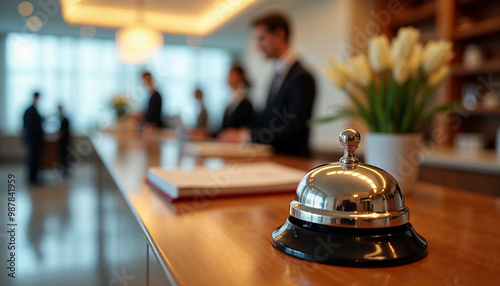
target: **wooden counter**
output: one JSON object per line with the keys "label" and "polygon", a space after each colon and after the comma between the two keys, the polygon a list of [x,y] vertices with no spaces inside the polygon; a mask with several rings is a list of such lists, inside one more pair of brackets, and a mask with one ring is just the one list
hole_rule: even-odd
{"label": "wooden counter", "polygon": [[[192,201],[169,203],[143,183],[148,167],[160,165],[166,167],[203,165],[217,165],[229,162],[218,158],[203,159],[180,154],[177,141],[149,135],[129,134],[116,135],[98,134],[91,139],[101,166],[108,172],[139,225],[137,231],[142,230],[150,251],[157,259],[143,261],[148,268],[147,280],[136,285],[159,285],[166,282],[182,285],[446,285],[500,285],[500,221],[500,198],[423,183],[418,185],[412,196],[406,198],[406,204],[410,210],[410,220],[417,232],[426,238],[429,244],[429,253],[427,257],[413,264],[389,268],[354,268],[330,266],[308,262],[287,255],[273,248],[270,242],[272,231],[284,222],[288,214],[289,202],[294,195],[262,196],[208,200],[203,196]],[[282,156],[273,156],[270,160],[306,171],[323,162]]]}

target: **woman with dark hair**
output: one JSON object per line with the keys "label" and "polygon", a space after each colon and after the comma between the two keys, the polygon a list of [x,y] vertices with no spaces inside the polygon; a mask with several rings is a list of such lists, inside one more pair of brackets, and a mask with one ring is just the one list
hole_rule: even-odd
{"label": "woman with dark hair", "polygon": [[235,128],[250,127],[254,118],[254,112],[252,104],[247,97],[247,92],[249,87],[249,83],[246,77],[244,69],[240,66],[235,65],[230,69],[228,77],[228,83],[233,90],[231,101],[225,111],[221,130],[229,128]]}

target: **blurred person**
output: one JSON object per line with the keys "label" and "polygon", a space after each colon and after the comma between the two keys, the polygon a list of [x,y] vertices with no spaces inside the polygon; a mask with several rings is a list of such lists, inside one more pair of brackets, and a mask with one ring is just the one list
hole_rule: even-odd
{"label": "blurred person", "polygon": [[154,81],[152,75],[148,72],[144,72],[142,75],[143,84],[144,84],[150,95],[146,111],[141,115],[135,117],[140,121],[146,124],[146,129],[155,128],[163,128],[162,113],[162,98],[160,94],[156,89]]}
{"label": "blurred person", "polygon": [[205,106],[203,99],[203,93],[201,89],[196,89],[194,95],[200,109],[197,117],[196,124],[195,128],[188,130],[188,134],[191,140],[206,140],[212,136],[208,128],[208,113]]}
{"label": "blurred person", "polygon": [[42,118],[38,112],[37,108],[37,104],[39,100],[40,94],[38,91],[33,94],[33,102],[31,106],[25,111],[23,118],[23,131],[24,142],[28,149],[28,158],[29,182],[32,183],[38,183],[38,175],[40,168],[43,149],[43,144],[44,132],[42,128]]}
{"label": "blurred person", "polygon": [[249,83],[246,77],[244,69],[240,66],[236,65],[229,70],[228,83],[233,90],[231,101],[224,113],[221,131],[228,128],[234,128],[238,129],[244,127],[251,127],[254,117],[254,112],[252,104],[247,98],[247,92],[249,87]]}
{"label": "blurred person", "polygon": [[260,143],[271,144],[276,152],[300,156],[309,156],[309,137],[310,131],[306,123],[311,117],[316,90],[314,78],[303,66],[290,46],[290,38],[291,30],[288,20],[280,14],[269,14],[255,20],[253,24],[255,36],[259,50],[269,59],[275,60],[275,72],[269,92],[266,106],[256,117],[256,122],[252,129],[228,129],[219,134],[219,140],[236,142],[249,141]]}
{"label": "blurred person", "polygon": [[196,125],[196,129],[202,129],[206,130],[208,125],[208,113],[205,107],[205,105],[203,99],[203,93],[201,89],[196,89],[194,95],[199,107],[199,112],[197,118]]}
{"label": "blurred person", "polygon": [[63,175],[68,175],[68,165],[69,145],[70,141],[69,124],[69,120],[64,116],[63,108],[60,104],[58,107],[58,115],[60,120],[59,139],[59,151],[61,162],[63,165]]}

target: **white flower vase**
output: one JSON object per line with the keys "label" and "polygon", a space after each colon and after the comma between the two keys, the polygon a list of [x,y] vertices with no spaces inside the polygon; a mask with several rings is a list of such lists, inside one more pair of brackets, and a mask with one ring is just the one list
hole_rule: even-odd
{"label": "white flower vase", "polygon": [[380,168],[388,172],[396,179],[404,194],[406,196],[411,194],[417,181],[419,172],[421,149],[423,137],[421,133],[394,134],[389,133],[367,133],[364,138],[365,146],[365,162]]}

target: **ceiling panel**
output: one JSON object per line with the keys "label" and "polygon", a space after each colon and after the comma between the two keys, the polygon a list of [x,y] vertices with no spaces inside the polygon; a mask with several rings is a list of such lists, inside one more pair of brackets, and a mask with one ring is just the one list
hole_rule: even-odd
{"label": "ceiling panel", "polygon": [[[221,27],[233,18],[254,6],[261,5],[270,0],[164,0],[142,0],[146,6],[141,15],[141,21],[146,25],[163,32],[173,34],[206,36]],[[101,27],[118,28],[132,25],[137,22],[137,7],[132,0],[62,0],[61,4],[64,20],[70,24],[91,25]]]}
{"label": "ceiling panel", "polygon": [[[139,5],[144,7],[146,11],[156,11],[166,13],[188,15],[201,15],[215,6],[219,5],[223,1],[217,0],[81,0],[80,3],[84,5],[108,7],[117,7],[127,9],[136,9]],[[240,2],[232,0],[235,3]]]}

